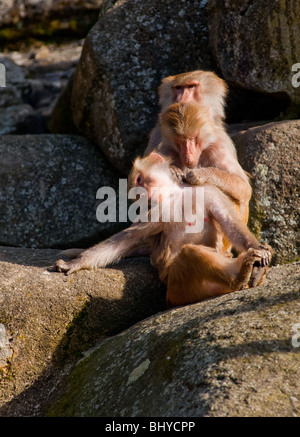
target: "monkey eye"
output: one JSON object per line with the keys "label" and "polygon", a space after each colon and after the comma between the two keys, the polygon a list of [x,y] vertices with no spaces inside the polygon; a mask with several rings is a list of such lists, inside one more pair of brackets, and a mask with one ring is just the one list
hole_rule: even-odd
{"label": "monkey eye", "polygon": [[175,89],[179,90],[183,88],[181,87],[183,86],[177,85],[176,84]]}
{"label": "monkey eye", "polygon": [[196,84],[190,84],[189,83],[188,88],[192,89],[190,88],[195,88],[196,86]]}

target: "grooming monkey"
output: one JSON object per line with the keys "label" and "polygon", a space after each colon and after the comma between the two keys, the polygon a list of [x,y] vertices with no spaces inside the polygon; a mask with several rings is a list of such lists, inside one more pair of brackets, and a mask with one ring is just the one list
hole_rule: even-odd
{"label": "grooming monkey", "polygon": [[[212,72],[198,70],[192,72],[184,73],[164,78],[159,88],[159,100],[161,107],[161,112],[159,116],[159,121],[151,133],[149,142],[144,154],[145,157],[155,149],[159,153],[172,158],[173,171],[178,174],[185,173],[190,169],[189,178],[189,183],[195,183],[199,184],[207,182],[215,184],[225,193],[238,202],[243,219],[247,224],[249,211],[249,203],[252,192],[248,178],[238,162],[234,144],[226,132],[223,125],[225,116],[224,107],[228,88],[225,82]],[[213,134],[201,144],[201,128],[205,124]]]}
{"label": "grooming monkey", "polygon": [[[167,300],[170,307],[195,302],[210,297],[234,291],[252,284],[251,276],[253,264],[258,261],[265,271],[271,259],[271,249],[267,246],[261,246],[234,210],[231,200],[217,187],[207,184],[203,185],[204,195],[204,211],[198,211],[195,202],[193,208],[197,222],[197,214],[204,214],[204,225],[202,230],[196,233],[186,232],[186,228],[191,225],[182,217],[181,221],[175,221],[171,218],[167,223],[162,220],[162,215],[166,207],[175,213],[184,209],[184,199],[187,189],[197,190],[186,183],[180,183],[172,177],[168,160],[156,153],[151,153],[148,157],[136,159],[129,177],[130,185],[144,188],[150,201],[155,201],[156,205],[148,210],[148,222],[140,221],[102,242],[84,251],[74,260],[67,262],[59,259],[56,263],[56,270],[70,274],[79,270],[104,267],[119,260],[147,241],[151,247],[151,262],[158,270],[160,278],[167,286]],[[216,222],[237,250],[241,252],[237,259],[229,259],[214,250],[218,232]],[[158,213],[158,221],[150,221]],[[154,188],[164,188],[157,192]]]}
{"label": "grooming monkey", "polygon": [[[148,144],[144,154],[145,157],[154,149],[163,154],[172,158],[173,172],[179,176],[187,174],[186,180],[191,184],[213,183],[218,187],[234,201],[234,207],[239,209],[239,214],[247,225],[249,213],[249,203],[252,193],[248,178],[238,162],[234,145],[224,128],[225,111],[224,113],[225,99],[228,89],[226,83],[212,72],[199,70],[164,78],[159,88],[159,100],[161,107],[161,111],[158,122],[151,132]],[[199,140],[199,129],[191,130],[192,125],[196,127],[194,122],[206,106],[211,123],[215,126],[215,139],[207,148],[207,143],[201,144]],[[182,130],[181,135],[176,135],[176,129],[172,130],[171,123],[164,133],[163,119],[167,117],[171,121],[173,113],[180,112],[180,107],[185,108],[181,120]],[[231,246],[227,239],[220,234],[217,249],[230,254]],[[253,274],[258,281],[264,270],[255,264]]]}
{"label": "grooming monkey", "polygon": [[[233,201],[233,206],[246,225],[248,221],[249,205],[252,190],[246,174],[238,162],[234,145],[222,126],[215,125],[211,117],[211,109],[198,104],[191,103],[187,104],[181,103],[176,103],[169,106],[160,116],[160,126],[162,139],[157,148],[158,152],[169,158],[173,172],[178,178],[182,178],[192,185],[202,185],[206,183],[214,185],[221,190]],[[230,253],[231,245],[227,239],[219,232],[218,244],[215,248],[219,251]]]}
{"label": "grooming monkey", "polygon": [[[228,88],[225,82],[214,73],[209,71],[196,70],[191,72],[184,73],[164,78],[159,88],[159,101],[161,108],[161,115],[172,103],[183,103],[187,104],[191,103],[198,104],[211,108],[213,122],[217,125],[222,126],[225,118],[224,106]],[[145,152],[145,156],[155,149],[156,149],[161,141],[161,135],[160,122],[158,122],[150,134],[149,142]]]}
{"label": "grooming monkey", "polygon": [[220,189],[239,205],[242,217],[246,224],[248,219],[248,206],[252,191],[249,182],[248,177],[238,162],[235,147],[223,128],[213,123],[210,108],[204,107],[200,105],[179,103],[171,105],[161,116],[161,124],[162,140],[157,149],[158,152],[171,158],[171,164],[182,170],[183,175],[190,184],[202,185],[206,183],[214,185]]}

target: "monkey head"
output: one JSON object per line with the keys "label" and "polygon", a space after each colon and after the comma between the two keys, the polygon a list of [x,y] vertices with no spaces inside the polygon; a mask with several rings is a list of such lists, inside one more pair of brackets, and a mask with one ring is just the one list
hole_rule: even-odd
{"label": "monkey head", "polygon": [[128,177],[128,188],[137,187],[141,187],[145,189],[149,200],[151,199],[155,201],[161,202],[165,191],[174,186],[174,181],[171,176],[169,165],[171,160],[153,151],[150,155],[144,158],[136,158],[131,171]]}
{"label": "monkey head", "polygon": [[212,121],[210,108],[204,107],[199,105],[191,104],[175,103],[168,108],[160,117],[161,123],[161,128],[163,140],[172,147],[178,154],[182,165],[190,168],[194,168],[198,165],[201,154],[207,147],[215,141],[215,127]]}
{"label": "monkey head", "polygon": [[226,82],[220,78],[215,73],[208,71],[197,70],[195,71],[189,72],[167,77],[163,79],[159,88],[159,101],[163,111],[164,111],[173,103],[192,103],[210,107],[212,112],[212,117],[215,123],[221,125],[225,117],[224,110],[225,99],[228,89]]}

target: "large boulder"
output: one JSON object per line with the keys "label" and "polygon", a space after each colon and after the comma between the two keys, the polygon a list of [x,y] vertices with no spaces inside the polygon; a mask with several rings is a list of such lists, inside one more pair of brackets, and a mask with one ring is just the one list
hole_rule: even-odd
{"label": "large boulder", "polygon": [[215,58],[224,78],[231,83],[245,88],[272,94],[280,94],[289,98],[293,103],[298,105],[298,114],[299,116],[300,94],[299,89],[293,86],[292,77],[296,72],[292,72],[292,66],[300,61],[300,3],[296,0],[285,1],[277,0],[256,0],[252,1],[242,0],[225,1],[221,0],[209,0],[208,5],[209,40]]}
{"label": "large boulder", "polygon": [[[165,291],[158,279],[157,274],[151,266],[148,258],[133,258],[124,260],[115,267],[93,271],[82,271],[69,277],[53,271],[52,266],[59,256],[58,250],[27,249],[0,247],[0,406],[8,405],[9,415],[33,415],[37,412],[39,403],[43,404],[47,400],[64,365],[78,359],[83,352],[104,338],[122,331],[135,323],[165,308]],[[50,382],[51,387],[41,391],[41,387]],[[33,397],[22,403],[23,396],[30,396],[30,392]],[[39,388],[35,391],[35,385],[40,382]],[[14,398],[14,404],[9,403]]]}
{"label": "large boulder", "polygon": [[41,135],[0,136],[0,201],[1,205],[0,228],[0,244],[21,247],[64,247],[94,243],[115,232],[127,224],[108,221],[102,224],[97,220],[96,213],[100,200],[96,199],[97,190],[102,187],[112,187],[118,197],[119,189],[119,175],[109,164],[98,148],[83,137],[45,134]]}
{"label": "large boulder", "polygon": [[240,163],[244,169],[252,175],[251,182],[253,189],[253,193],[250,205],[250,217],[249,226],[261,241],[267,241],[275,251],[273,258],[273,263],[280,263],[292,261],[299,259],[300,250],[299,243],[300,206],[299,191],[300,177],[299,173],[300,151],[299,147],[300,141],[300,120],[291,121],[275,122],[261,126],[251,127],[247,130],[242,124],[239,132],[236,125],[231,131],[231,136],[236,146]]}
{"label": "large boulder", "polygon": [[144,417],[261,416],[300,416],[300,409],[299,322],[300,316],[299,265],[272,268],[265,285],[249,290],[245,290],[177,309],[154,316],[103,342],[74,368],[67,378],[67,383],[60,386],[62,394],[45,413],[50,416]]}
{"label": "large boulder", "polygon": [[120,0],[103,16],[98,21],[87,35],[82,54],[75,76],[71,94],[71,108],[75,124],[87,138],[98,144],[114,166],[124,173],[128,172],[134,157],[145,149],[150,131],[157,119],[158,107],[157,87],[164,76],[197,69],[213,69],[214,65],[207,43],[208,36],[206,23],[207,19],[206,3],[201,0],[187,0],[183,2],[163,2],[156,0],[149,2],[142,2],[138,0]]}

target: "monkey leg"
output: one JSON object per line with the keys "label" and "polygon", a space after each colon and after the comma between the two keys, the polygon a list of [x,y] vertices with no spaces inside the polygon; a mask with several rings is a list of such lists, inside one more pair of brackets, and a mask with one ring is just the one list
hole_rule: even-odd
{"label": "monkey leg", "polygon": [[182,249],[171,264],[168,272],[167,291],[166,299],[169,306],[177,306],[197,302],[210,297],[231,292],[231,285],[235,279],[234,272],[228,272],[228,263],[233,263],[235,262],[219,254],[213,249],[203,246],[187,244],[182,247]]}
{"label": "monkey leg", "polygon": [[202,300],[242,289],[246,287],[250,279],[254,263],[260,261],[262,255],[260,250],[250,248],[247,252],[241,253],[237,259],[230,259],[210,248],[202,246],[187,244],[176,257],[170,266],[168,274],[167,291],[167,302],[170,307],[197,302]]}

